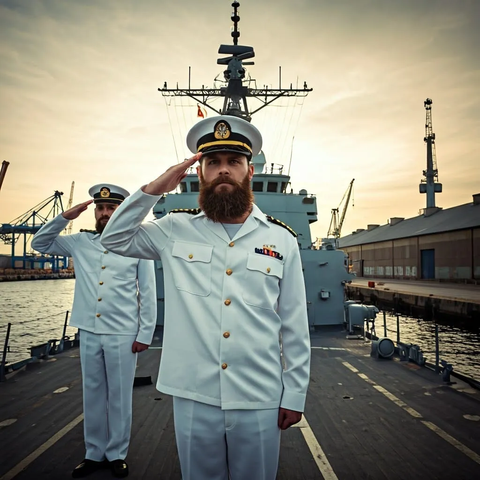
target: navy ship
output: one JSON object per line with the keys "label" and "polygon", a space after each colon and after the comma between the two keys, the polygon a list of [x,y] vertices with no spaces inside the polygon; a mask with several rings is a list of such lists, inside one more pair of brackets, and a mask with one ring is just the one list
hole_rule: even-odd
{"label": "navy ship", "polygon": [[[348,273],[348,258],[344,252],[336,249],[335,238],[329,238],[318,241],[312,239],[310,225],[317,221],[317,208],[316,197],[303,189],[296,193],[290,188],[290,176],[284,173],[284,166],[268,162],[266,152],[262,152],[252,159],[254,166],[254,175],[251,183],[255,198],[255,202],[262,211],[289,226],[296,234],[302,260],[306,289],[309,324],[311,329],[325,325],[340,325],[344,323],[345,285],[352,280],[354,274]],[[228,56],[216,60],[218,64],[225,66],[221,88],[180,89],[182,88],[167,89],[167,81],[159,91],[165,96],[186,96],[220,115],[234,115],[251,122],[254,114],[278,99],[287,96],[306,96],[311,91],[304,82],[303,88],[273,89],[266,87],[262,89],[252,88],[250,78],[247,74],[245,66],[253,65],[253,61],[245,61],[255,56],[253,47],[238,44],[240,33],[238,27],[240,17],[238,12],[239,2],[233,1],[232,26],[233,45],[221,44],[217,53]],[[156,218],[160,218],[175,209],[198,209],[199,178],[194,171],[190,171],[180,185],[178,193],[165,194],[155,206],[153,212]],[[158,325],[164,325],[164,280],[161,262],[157,263]],[[250,111],[247,99],[259,99],[263,102],[261,107],[254,111]],[[208,101],[218,97],[223,97],[223,106],[217,110]]]}

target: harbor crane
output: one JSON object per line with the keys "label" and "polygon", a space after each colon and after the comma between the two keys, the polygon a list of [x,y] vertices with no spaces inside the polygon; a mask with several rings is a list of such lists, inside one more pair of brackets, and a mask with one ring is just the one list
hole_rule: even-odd
{"label": "harbor crane", "polygon": [[424,102],[424,106],[426,110],[425,135],[424,140],[427,146],[427,169],[423,171],[424,178],[422,178],[419,187],[420,193],[426,193],[426,209],[436,207],[435,202],[435,193],[442,193],[442,184],[438,182],[438,173],[436,157],[435,142],[435,133],[433,132],[432,121],[432,99],[428,98]]}
{"label": "harbor crane", "polygon": [[[53,218],[64,211],[62,200],[63,192],[57,191],[52,195],[36,205],[23,214],[7,223],[0,224],[0,241],[7,245],[11,245],[11,268],[16,268],[16,262],[20,260],[22,269],[33,268],[35,263],[45,264],[47,262],[52,264],[52,270],[57,272],[61,261],[65,266],[67,263],[66,258],[54,256],[39,256],[27,253],[27,245],[30,239],[48,220]],[[22,256],[15,255],[15,246],[23,236],[23,252]]]}
{"label": "harbor crane", "polygon": [[[330,225],[328,230],[327,237],[332,237],[336,239],[340,238],[341,232],[345,217],[348,207],[350,199],[352,193],[353,185],[355,179],[352,179],[347,190],[346,190],[338,207],[332,209],[332,215]],[[345,199],[345,203],[340,215],[340,209]]]}
{"label": "harbor crane", "polygon": [[[72,182],[70,191],[69,202],[68,200],[67,210],[71,208],[73,203],[73,198],[75,182],[73,180]],[[72,233],[73,220],[71,220],[68,224],[65,230],[65,233],[69,235]]]}
{"label": "harbor crane", "polygon": [[2,161],[2,164],[0,172],[0,191],[2,186],[9,164],[9,162],[5,161]]}

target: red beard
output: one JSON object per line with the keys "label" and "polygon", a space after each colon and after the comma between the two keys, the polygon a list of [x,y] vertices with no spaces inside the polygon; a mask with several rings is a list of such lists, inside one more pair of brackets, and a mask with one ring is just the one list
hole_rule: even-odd
{"label": "red beard", "polygon": [[[108,223],[109,217],[102,217],[97,220],[96,221],[95,225],[95,229],[97,232],[97,233],[101,234],[105,228],[107,223]],[[108,220],[106,221],[108,222],[103,222],[104,219]]]}
{"label": "red beard", "polygon": [[[250,181],[248,173],[241,182],[237,182],[226,176],[220,176],[207,184],[204,180],[201,171],[199,173],[201,183],[198,201],[201,209],[210,220],[221,223],[227,223],[232,220],[237,219],[243,216],[251,210],[254,198],[250,185]],[[217,186],[222,183],[226,183],[231,184],[234,188],[216,189]]]}

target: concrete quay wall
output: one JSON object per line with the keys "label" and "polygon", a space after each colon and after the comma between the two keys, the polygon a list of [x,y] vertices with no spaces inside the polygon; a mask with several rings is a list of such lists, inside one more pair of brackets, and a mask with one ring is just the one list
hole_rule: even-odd
{"label": "concrete quay wall", "polygon": [[56,279],[63,279],[74,278],[74,274],[73,270],[62,270],[58,272],[52,272],[51,270],[37,269],[13,269],[7,268],[5,269],[0,269],[0,282],[35,280]]}
{"label": "concrete quay wall", "polygon": [[416,317],[444,320],[458,319],[463,320],[480,321],[480,303],[463,299],[445,297],[434,295],[424,295],[405,292],[401,292],[390,289],[381,289],[369,287],[347,285],[346,289],[348,298],[375,305],[383,310],[393,310],[396,312]]}

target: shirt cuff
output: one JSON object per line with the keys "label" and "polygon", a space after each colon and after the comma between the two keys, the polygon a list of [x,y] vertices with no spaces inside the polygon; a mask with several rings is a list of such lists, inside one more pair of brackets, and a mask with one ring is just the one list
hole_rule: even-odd
{"label": "shirt cuff", "polygon": [[287,391],[284,390],[282,396],[281,402],[280,403],[280,407],[290,410],[299,412],[303,412],[304,410],[306,398],[306,394],[302,394],[297,392]]}

